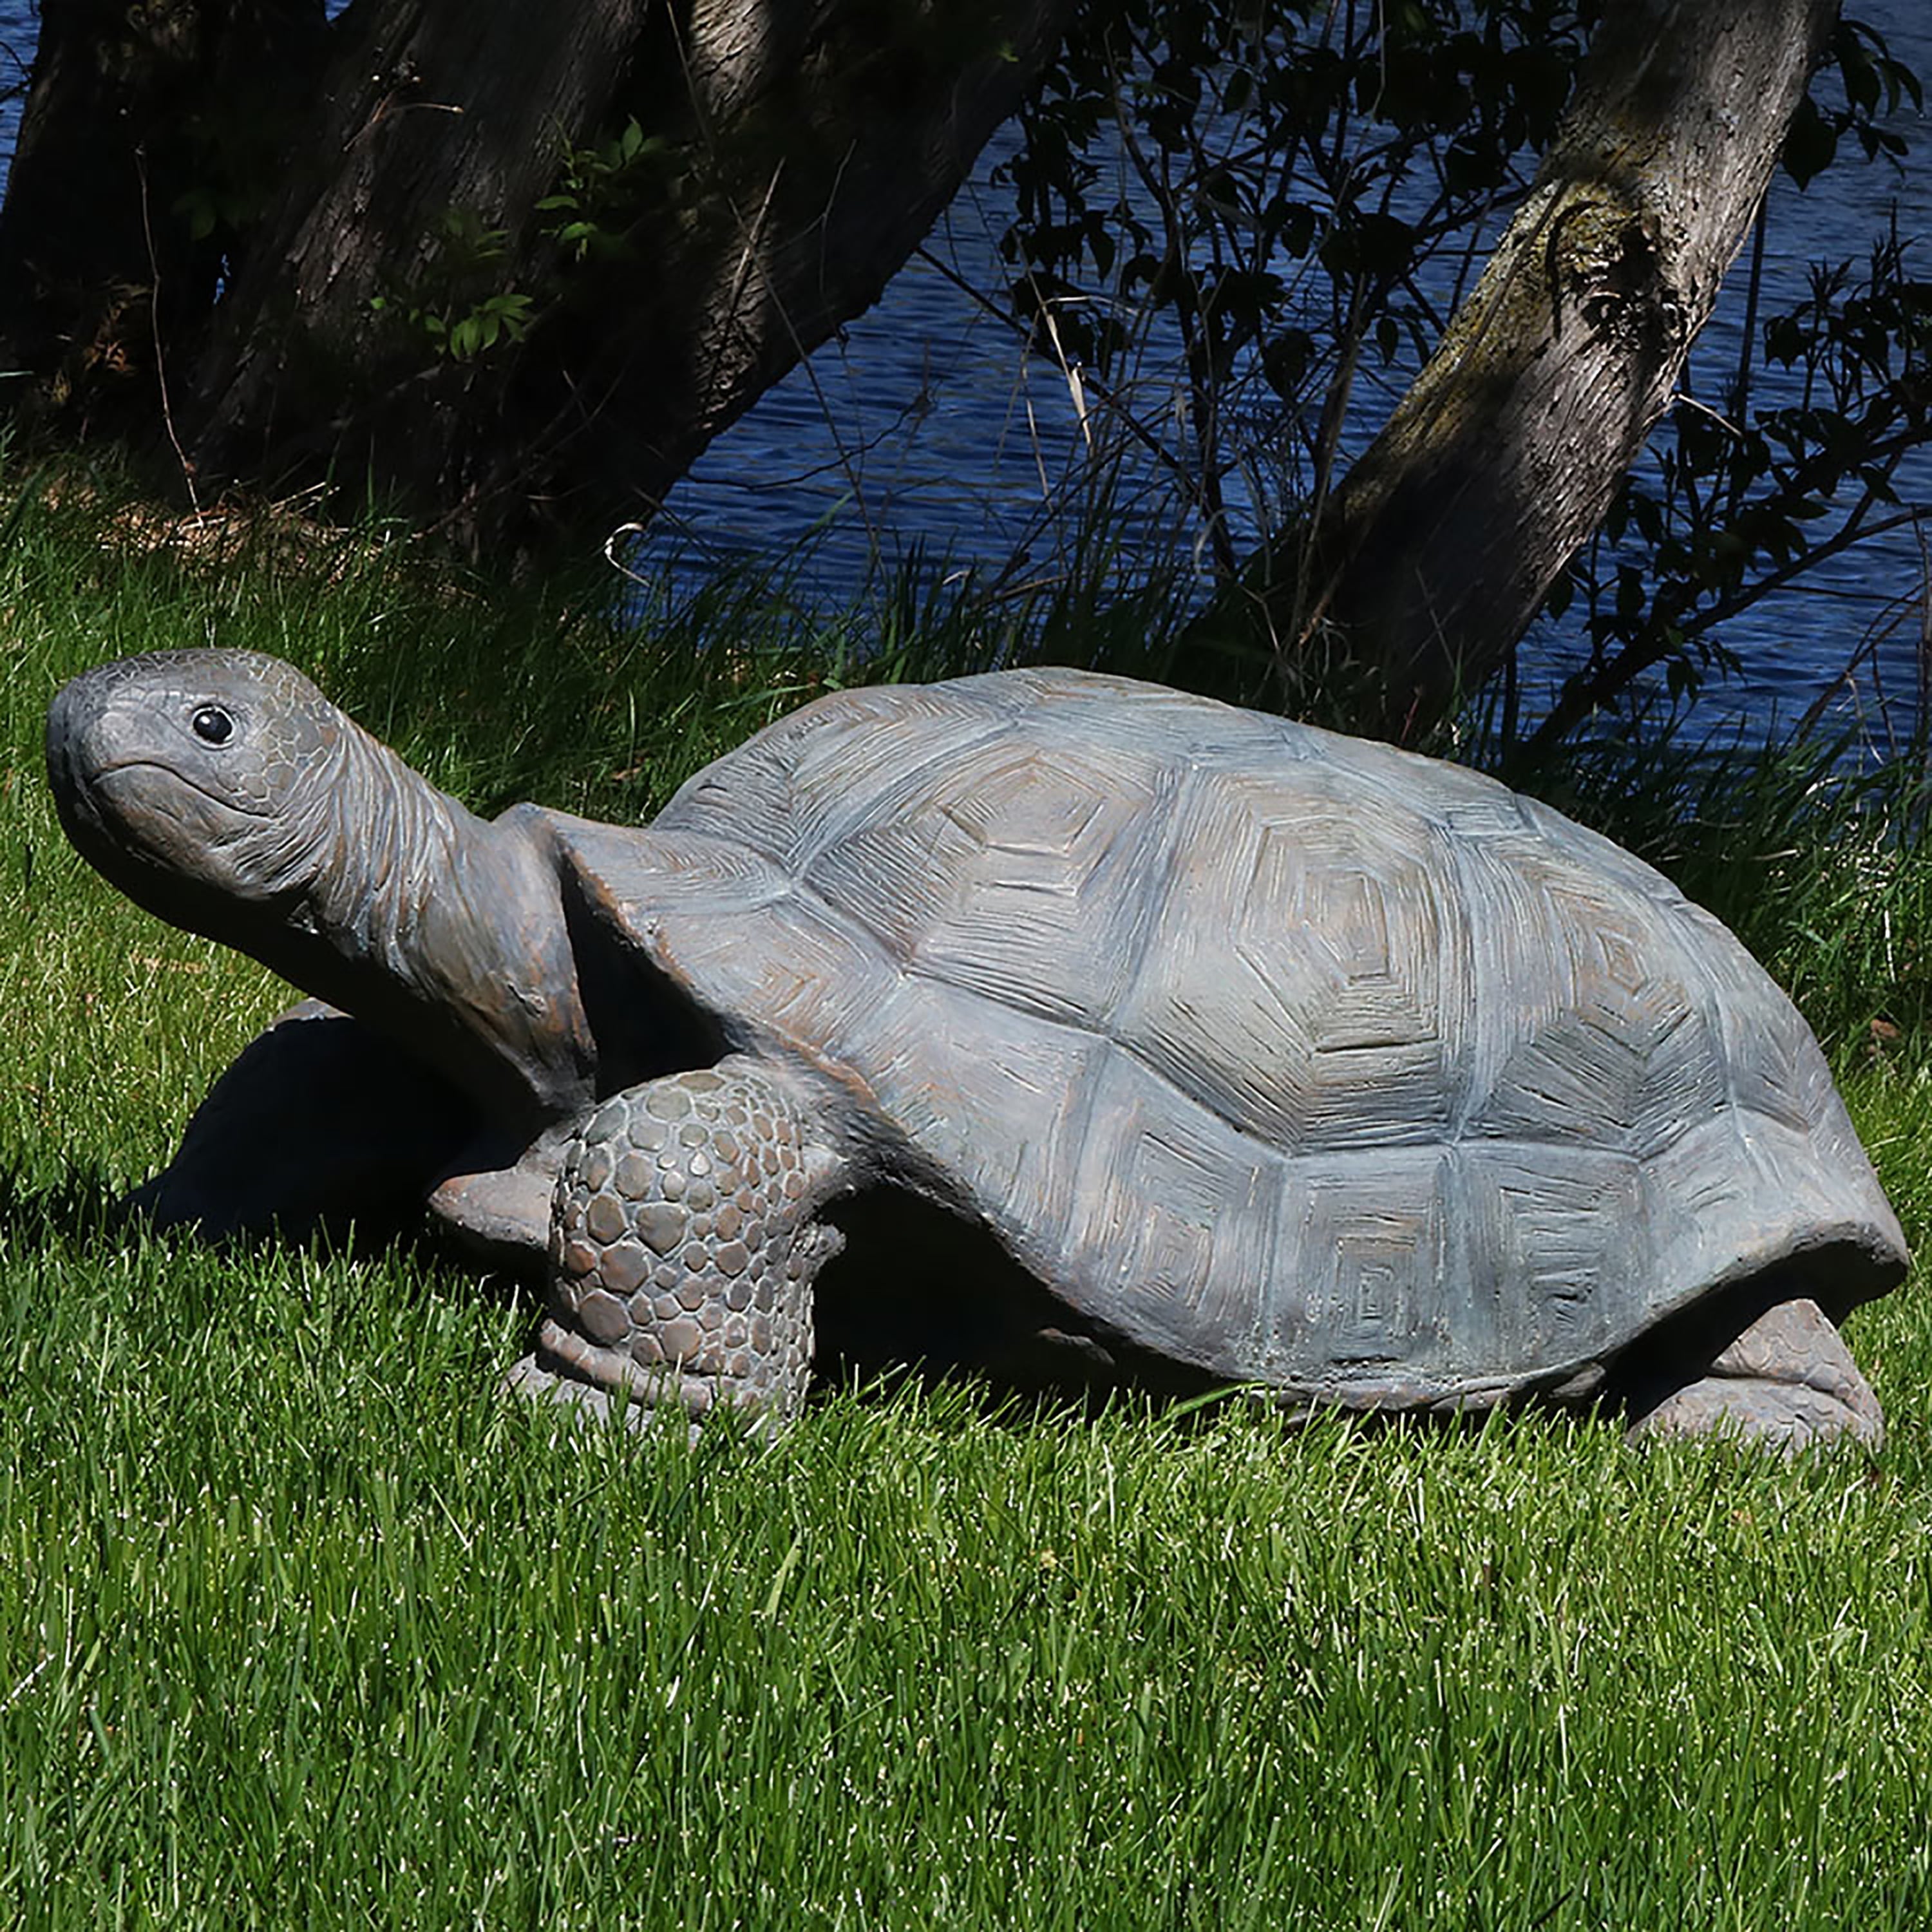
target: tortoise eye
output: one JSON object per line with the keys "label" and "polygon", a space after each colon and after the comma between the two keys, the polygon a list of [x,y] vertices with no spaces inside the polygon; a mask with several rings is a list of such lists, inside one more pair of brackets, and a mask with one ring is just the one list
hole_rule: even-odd
{"label": "tortoise eye", "polygon": [[234,722],[228,712],[217,706],[205,705],[196,710],[191,718],[191,728],[197,736],[209,744],[218,746],[226,742],[234,731]]}

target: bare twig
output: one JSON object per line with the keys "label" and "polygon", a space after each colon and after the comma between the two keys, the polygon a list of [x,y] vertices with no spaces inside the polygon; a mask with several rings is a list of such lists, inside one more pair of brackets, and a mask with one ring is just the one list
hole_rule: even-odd
{"label": "bare twig", "polygon": [[136,146],[134,158],[139,180],[142,228],[151,273],[149,304],[156,374],[163,419],[166,434],[180,466],[190,505],[197,517],[202,512],[194,480],[194,467],[176,431],[166,379],[160,322],[161,278],[152,230],[148,185],[146,167],[144,146]]}
{"label": "bare twig", "polygon": [[345,154],[393,116],[412,111],[437,112],[460,116],[466,112],[461,105],[422,101],[405,101],[398,104],[394,92],[386,95],[378,104],[364,123],[343,147]]}

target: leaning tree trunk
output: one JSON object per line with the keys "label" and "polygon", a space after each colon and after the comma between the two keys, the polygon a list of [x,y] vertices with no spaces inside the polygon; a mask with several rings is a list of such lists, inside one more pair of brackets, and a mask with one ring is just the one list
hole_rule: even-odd
{"label": "leaning tree trunk", "polygon": [[1236,594],[1203,622],[1204,638],[1258,624],[1274,649],[1287,703],[1319,686],[1331,704],[1342,687],[1357,715],[1396,737],[1418,736],[1500,664],[1575,550],[1600,526],[1620,480],[1670,399],[1686,356],[1765,194],[1784,136],[1837,10],[1836,0],[1623,0],[1607,9],[1559,136],[1480,282],[1379,436],[1353,467],[1306,543],[1271,543],[1251,563]]}
{"label": "leaning tree trunk", "polygon": [[[153,355],[123,332],[155,421],[204,494],[232,480],[277,491],[332,478],[492,548],[646,518],[705,443],[788,368],[875,298],[958,188],[988,135],[1012,110],[1072,10],[1072,0],[356,0],[328,32],[328,55],[307,76],[308,115],[284,121],[285,152],[262,213],[227,257],[221,292],[199,317],[167,316]],[[146,190],[149,222],[183,199],[173,172]],[[195,20],[250,0],[157,0]],[[44,401],[56,387],[44,345],[28,358]],[[54,96],[72,76],[37,64],[35,95]],[[137,253],[119,277],[142,297],[151,282]],[[103,14],[102,0],[48,0]],[[89,208],[69,200],[68,221],[86,224]]]}

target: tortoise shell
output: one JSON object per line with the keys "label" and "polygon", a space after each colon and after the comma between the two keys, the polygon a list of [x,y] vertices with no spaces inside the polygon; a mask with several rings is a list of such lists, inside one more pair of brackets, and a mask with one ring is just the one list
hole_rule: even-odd
{"label": "tortoise shell", "polygon": [[559,820],[574,866],[608,917],[714,1017],[731,1044],[810,1070],[866,1172],[934,1197],[990,1229],[1020,1264],[1091,1323],[1180,1363],[1357,1406],[1478,1402],[1566,1381],[1697,1300],[1790,1263],[1834,1316],[1893,1285],[1905,1266],[1903,1240],[1806,1023],[1736,939],[1646,865],[1555,812],[1467,770],[1128,680],[1070,671],[1029,670],[826,696],[762,732],[691,779],[646,837]]}

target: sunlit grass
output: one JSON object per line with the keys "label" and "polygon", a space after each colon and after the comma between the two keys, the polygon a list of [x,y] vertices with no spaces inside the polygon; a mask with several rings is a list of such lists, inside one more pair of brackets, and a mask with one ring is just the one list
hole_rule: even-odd
{"label": "sunlit grass", "polygon": [[[602,622],[588,591],[487,592],[366,544],[303,566],[262,546],[215,567],[98,547],[92,512],[24,515],[0,562],[0,994],[6,1015],[0,1124],[0,1900],[9,1923],[938,1927],[1909,1927],[1932,1920],[1932,1319],[1915,1286],[1857,1316],[1851,1334],[1892,1419],[1886,1454],[1786,1467],[1704,1444],[1634,1456],[1606,1425],[1532,1413],[1465,1429],[1318,1425],[1298,1433],[1238,1399],[1162,1414],[1126,1401],[1093,1420],[1006,1408],[972,1386],[829,1391],[782,1442],[596,1432],[562,1444],[495,1390],[530,1320],[514,1292],[426,1255],[206,1251],[120,1228],[107,1204],[164,1158],[194,1098],[285,993],[258,969],[155,924],[94,880],[61,841],[38,772],[40,716],[63,677],[110,655],[209,638],[294,656],[421,765],[488,810],[524,794],[608,818],[646,813],[702,760],[841,670],[835,638],[767,632],[729,602],[642,635]],[[1736,916],[1807,997],[1910,1232],[1931,1226],[1932,1078],[1918,996],[1924,861],[1837,830],[1813,841],[1790,814],[1754,820],[1762,887]]]}

